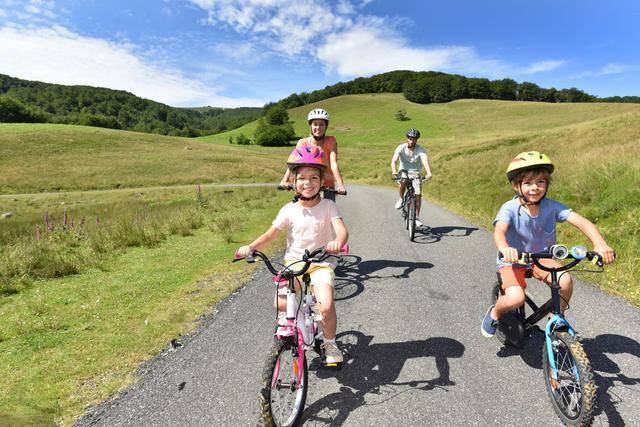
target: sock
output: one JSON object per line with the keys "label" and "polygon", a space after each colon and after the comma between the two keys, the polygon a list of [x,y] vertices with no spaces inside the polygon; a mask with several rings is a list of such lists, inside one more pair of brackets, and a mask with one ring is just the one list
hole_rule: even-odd
{"label": "sock", "polygon": [[329,343],[336,344],[336,340],[335,338],[330,340],[331,339],[326,339],[325,337],[324,341],[327,343]]}

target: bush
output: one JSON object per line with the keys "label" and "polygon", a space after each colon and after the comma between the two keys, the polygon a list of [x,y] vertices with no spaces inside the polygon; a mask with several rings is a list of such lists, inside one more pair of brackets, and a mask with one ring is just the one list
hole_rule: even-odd
{"label": "bush", "polygon": [[395,119],[399,121],[407,121],[411,119],[407,116],[407,114],[406,110],[402,109],[398,110],[397,110],[395,114]]}
{"label": "bush", "polygon": [[252,140],[242,133],[240,133],[236,138],[236,144],[243,145],[250,145]]}
{"label": "bush", "polygon": [[279,126],[274,126],[266,125],[257,129],[254,138],[256,144],[263,146],[285,146],[290,145],[290,141],[295,140],[295,131],[290,123]]}
{"label": "bush", "polygon": [[0,122],[11,123],[26,123],[45,122],[46,120],[44,114],[17,101],[12,98],[5,96],[0,96]]}

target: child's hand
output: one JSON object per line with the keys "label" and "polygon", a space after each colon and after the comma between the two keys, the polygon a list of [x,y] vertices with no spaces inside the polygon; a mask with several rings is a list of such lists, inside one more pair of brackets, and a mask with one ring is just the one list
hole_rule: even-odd
{"label": "child's hand", "polygon": [[331,254],[336,254],[341,252],[342,244],[339,240],[335,240],[327,243],[326,248],[325,246],[325,251]]}
{"label": "child's hand", "polygon": [[514,263],[518,261],[518,252],[516,248],[510,247],[505,247],[498,250],[502,253],[503,257],[503,261],[511,263]]}
{"label": "child's hand", "polygon": [[602,257],[605,264],[609,264],[613,262],[615,259],[615,253],[612,248],[605,244],[594,247],[594,251],[600,254]]}
{"label": "child's hand", "polygon": [[431,179],[432,178],[432,174],[428,173],[430,174],[426,174],[425,176],[425,180],[427,180],[427,181]]}
{"label": "child's hand", "polygon": [[236,252],[236,256],[239,258],[243,258],[248,256],[252,254],[254,250],[252,249],[250,245],[246,245],[239,248]]}

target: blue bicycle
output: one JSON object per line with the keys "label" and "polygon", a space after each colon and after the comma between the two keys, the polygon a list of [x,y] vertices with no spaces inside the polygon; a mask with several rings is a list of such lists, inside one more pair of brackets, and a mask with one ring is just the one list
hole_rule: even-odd
{"label": "blue bicycle", "polygon": [[[591,252],[580,246],[575,246],[570,249],[562,245],[554,245],[547,251],[539,253],[519,253],[520,263],[527,264],[532,263],[551,274],[551,298],[541,306],[537,306],[528,294],[525,298],[525,304],[517,309],[504,314],[500,320],[496,335],[503,344],[510,344],[520,348],[525,338],[536,328],[536,323],[552,312],[552,315],[545,325],[545,343],[542,353],[542,366],[547,391],[556,414],[566,425],[589,425],[592,420],[596,391],[593,371],[589,360],[576,332],[562,313],[559,279],[561,275],[573,268],[583,260],[588,260],[600,268],[596,270],[580,270],[580,271],[603,272],[603,259],[597,252]],[[566,264],[556,268],[544,266],[538,260],[549,259],[565,260]],[[491,299],[494,304],[503,292],[499,274],[498,281],[492,290]],[[534,312],[527,317],[525,306],[529,307]]]}

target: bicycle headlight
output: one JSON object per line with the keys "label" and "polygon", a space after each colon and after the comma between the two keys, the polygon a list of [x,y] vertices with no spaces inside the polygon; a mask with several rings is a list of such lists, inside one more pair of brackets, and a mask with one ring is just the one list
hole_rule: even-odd
{"label": "bicycle headlight", "polygon": [[550,251],[553,257],[557,259],[564,259],[568,256],[569,252],[566,246],[562,245],[555,245],[551,246]]}
{"label": "bicycle headlight", "polygon": [[587,248],[583,246],[576,246],[572,247],[570,252],[572,257],[575,259],[580,260],[586,258],[587,254]]}

